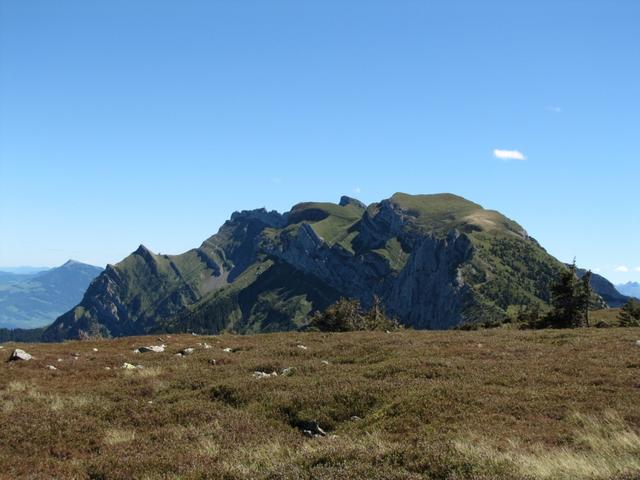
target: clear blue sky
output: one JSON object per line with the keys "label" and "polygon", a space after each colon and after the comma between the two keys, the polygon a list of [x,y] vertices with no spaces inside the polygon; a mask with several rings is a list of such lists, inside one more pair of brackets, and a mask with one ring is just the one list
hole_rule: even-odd
{"label": "clear blue sky", "polygon": [[[142,243],[158,253],[178,253],[192,247],[216,231],[233,210],[265,207],[282,211],[304,200],[336,201],[344,193],[370,203],[400,191],[412,193],[454,192],[516,219],[556,257],[598,270],[616,282],[640,279],[639,175],[640,171],[640,2],[636,0],[437,1],[172,1],[0,0],[0,265],[57,265],[70,258],[101,265],[118,261]],[[521,152],[525,160],[496,158],[495,149]]]}

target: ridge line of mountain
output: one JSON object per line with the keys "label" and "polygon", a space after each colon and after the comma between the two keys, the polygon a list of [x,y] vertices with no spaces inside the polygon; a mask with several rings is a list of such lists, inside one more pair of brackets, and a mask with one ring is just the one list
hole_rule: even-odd
{"label": "ridge line of mountain", "polygon": [[453,194],[412,195],[397,192],[389,198],[368,205],[344,195],[337,204],[326,202],[302,202],[283,214],[263,208],[234,212],[218,231],[198,247],[178,255],[159,255],[142,246],[117,264],[108,266],[90,285],[80,303],[56,320],[43,334],[49,342],[71,338],[106,337],[161,332],[269,332],[303,328],[315,311],[322,310],[341,297],[352,297],[369,307],[377,296],[389,314],[407,326],[430,329],[451,328],[466,322],[507,322],[515,309],[530,305],[544,305],[549,301],[551,281],[566,267],[541,247],[519,224],[497,212]]}

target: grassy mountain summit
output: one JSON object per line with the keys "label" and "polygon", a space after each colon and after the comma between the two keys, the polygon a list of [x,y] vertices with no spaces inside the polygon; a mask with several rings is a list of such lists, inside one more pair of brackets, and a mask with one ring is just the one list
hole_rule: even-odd
{"label": "grassy mountain summit", "polygon": [[45,333],[45,340],[57,340],[87,336],[122,336],[160,331],[251,332],[290,330],[304,326],[312,312],[326,307],[342,296],[357,299],[366,307],[378,296],[389,313],[408,326],[424,329],[450,328],[464,322],[501,321],[511,307],[547,302],[551,280],[565,266],[547,253],[520,225],[500,214],[453,194],[415,195],[396,193],[391,198],[366,206],[353,198],[343,197],[338,204],[311,202],[300,203],[284,214],[263,209],[235,212],[219,231],[199,247],[179,255],[157,255],[142,246],[117,265],[110,265],[91,285],[80,304],[57,320]]}

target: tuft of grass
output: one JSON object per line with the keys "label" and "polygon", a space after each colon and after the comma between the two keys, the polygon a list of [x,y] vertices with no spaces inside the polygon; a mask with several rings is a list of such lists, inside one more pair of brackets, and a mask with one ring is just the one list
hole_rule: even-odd
{"label": "tuft of grass", "polygon": [[480,438],[465,439],[456,441],[455,445],[458,451],[472,462],[485,468],[502,468],[535,479],[543,480],[600,479],[618,478],[640,474],[640,436],[614,411],[609,410],[598,416],[573,413],[572,418],[577,424],[570,438],[570,445],[550,448],[541,444],[527,446],[516,440],[509,440],[506,448],[497,448],[489,445],[487,441]]}
{"label": "tuft of grass", "polygon": [[106,444],[111,446],[123,443],[131,442],[135,440],[136,436],[135,431],[131,430],[115,429],[108,429],[104,436],[104,441]]}
{"label": "tuft of grass", "polygon": [[122,370],[122,375],[126,377],[149,378],[159,377],[162,373],[162,367],[158,366],[154,366],[154,367],[138,369],[132,369],[134,370],[128,369]]}

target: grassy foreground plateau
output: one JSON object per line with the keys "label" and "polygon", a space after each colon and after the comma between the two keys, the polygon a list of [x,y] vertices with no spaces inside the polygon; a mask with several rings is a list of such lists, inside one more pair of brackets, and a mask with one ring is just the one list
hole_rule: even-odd
{"label": "grassy foreground plateau", "polygon": [[[0,363],[0,478],[81,478],[104,479],[158,478],[291,479],[491,479],[631,479],[640,477],[640,353],[638,328],[523,331],[502,329],[440,332],[416,331],[339,333],[284,333],[242,336],[167,335],[47,344],[4,344],[0,354],[5,361],[17,346],[34,356],[31,360]],[[167,344],[163,352],[133,353],[140,346]],[[188,347],[187,355],[175,355]]]}

